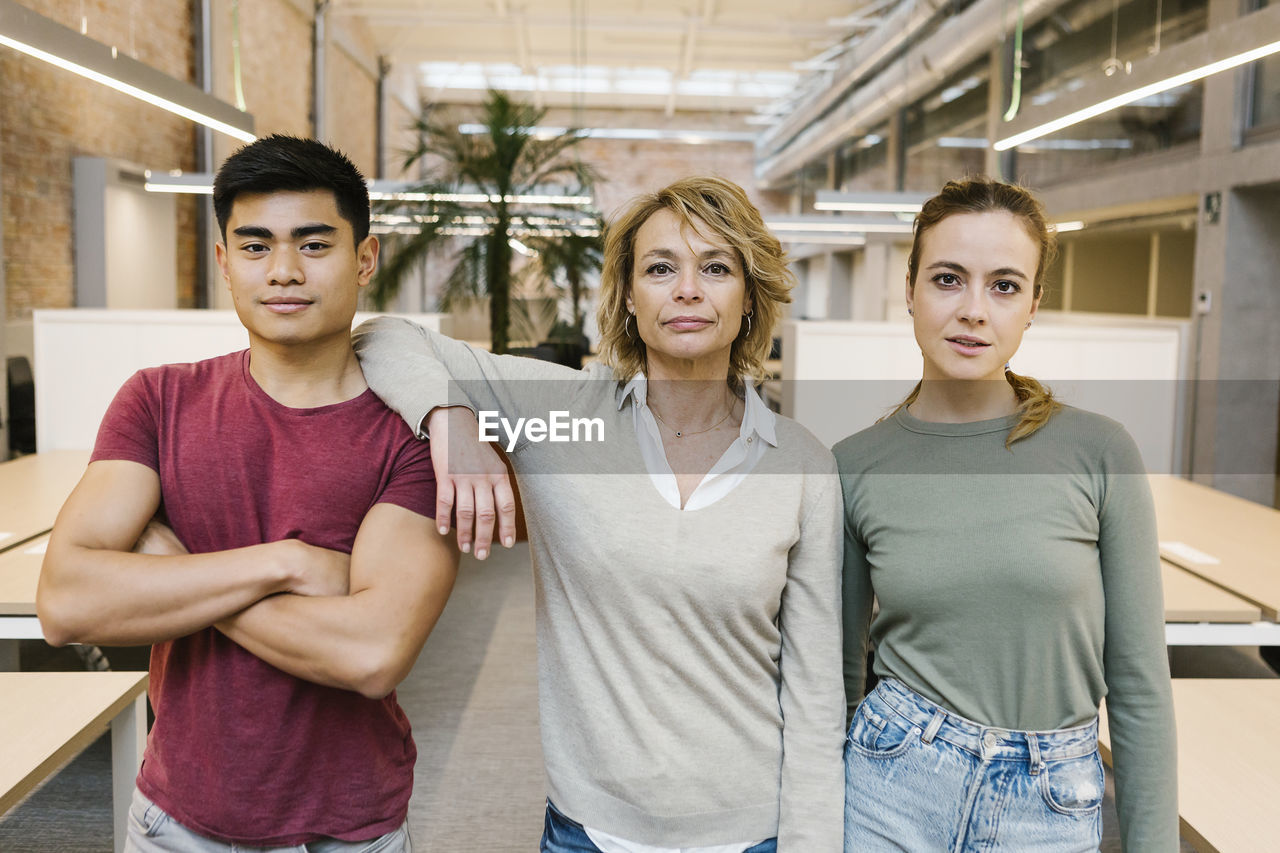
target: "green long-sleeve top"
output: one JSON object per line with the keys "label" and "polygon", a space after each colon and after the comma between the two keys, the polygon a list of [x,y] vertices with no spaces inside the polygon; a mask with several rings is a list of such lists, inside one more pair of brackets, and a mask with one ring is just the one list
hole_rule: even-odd
{"label": "green long-sleeve top", "polygon": [[1075,726],[1091,720],[1106,697],[1124,850],[1166,852],[1177,849],[1176,748],[1170,679],[1163,630],[1163,603],[1153,504],[1139,450],[1122,426],[1100,415],[1065,406],[1042,429],[1006,448],[1004,442],[1018,415],[971,423],[930,423],[901,412],[835,445],[845,503],[844,596],[845,683],[850,715],[863,694],[867,641],[874,643],[877,675],[892,677],[953,712],[984,724],[1009,729],[1042,731]]}

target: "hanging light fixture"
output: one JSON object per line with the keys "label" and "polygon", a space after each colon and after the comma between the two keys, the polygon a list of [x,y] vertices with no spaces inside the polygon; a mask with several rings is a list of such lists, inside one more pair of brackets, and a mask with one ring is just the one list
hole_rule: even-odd
{"label": "hanging light fixture", "polygon": [[0,44],[51,64],[245,142],[254,141],[253,116],[241,111],[194,86],[120,53],[117,49],[82,35],[10,0],[0,0]]}

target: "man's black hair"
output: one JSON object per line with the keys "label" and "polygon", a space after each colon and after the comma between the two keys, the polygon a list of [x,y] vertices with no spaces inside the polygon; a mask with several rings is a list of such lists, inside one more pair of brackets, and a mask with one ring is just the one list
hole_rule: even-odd
{"label": "man's black hair", "polygon": [[370,202],[364,177],[346,155],[318,141],[274,133],[241,148],[224,161],[214,180],[213,202],[216,218],[224,241],[233,203],[238,195],[292,191],[330,190],[333,194],[339,214],[351,225],[357,245],[369,234]]}

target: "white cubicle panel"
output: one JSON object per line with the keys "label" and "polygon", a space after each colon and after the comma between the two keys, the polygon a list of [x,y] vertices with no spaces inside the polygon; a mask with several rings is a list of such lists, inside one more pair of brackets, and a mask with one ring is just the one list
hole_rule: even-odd
{"label": "white cubicle panel", "polygon": [[[1012,363],[1012,370],[1044,381],[1061,401],[1107,415],[1123,423],[1138,443],[1149,470],[1163,473],[1175,471],[1179,442],[1180,379],[1185,378],[1187,325],[1174,322],[1139,322],[1123,326],[1110,319],[1095,323],[1060,319],[1050,322],[1039,321],[1025,337]],[[792,320],[783,324],[781,411],[801,422],[827,445],[874,423],[904,398],[921,376],[921,357],[910,323],[884,322],[817,322]]]}
{"label": "white cubicle panel", "polygon": [[[128,311],[91,309],[33,311],[34,334],[37,441],[37,450],[91,449],[103,414],[119,387],[138,369],[166,363],[191,362],[246,348],[249,337],[233,311],[197,310]],[[427,327],[448,333],[448,314],[402,315]],[[354,322],[358,324],[376,314],[358,313]]]}

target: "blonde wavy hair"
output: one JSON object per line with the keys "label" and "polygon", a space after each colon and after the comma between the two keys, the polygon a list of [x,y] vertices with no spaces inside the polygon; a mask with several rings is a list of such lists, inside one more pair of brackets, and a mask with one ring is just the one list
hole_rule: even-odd
{"label": "blonde wavy hair", "polygon": [[[913,289],[918,271],[923,235],[947,217],[957,214],[1004,211],[1021,220],[1028,234],[1040,246],[1032,297],[1039,300],[1044,290],[1044,276],[1057,254],[1057,237],[1049,227],[1043,206],[1030,191],[1021,186],[984,177],[973,177],[947,183],[938,194],[926,201],[913,223],[914,240],[908,261],[908,279]],[[1018,400],[1019,419],[1006,438],[1006,448],[1040,429],[1061,406],[1049,389],[1032,377],[1019,375],[1006,368],[1005,377],[1013,389]],[[918,398],[921,386],[919,382],[911,392],[894,410],[892,415],[905,409]]]}
{"label": "blonde wavy hair", "polygon": [[628,312],[626,304],[634,277],[636,235],[647,220],[659,210],[670,210],[686,225],[706,238],[717,237],[734,248],[744,271],[746,297],[752,306],[750,329],[738,335],[731,347],[727,381],[737,391],[742,376],[764,379],[764,365],[772,346],[773,331],[796,281],[780,243],[768,230],[758,210],[736,183],[717,177],[699,176],[682,179],[660,190],[636,198],[606,229],[598,313],[601,361],[613,367],[616,378],[625,382],[646,367],[646,346],[635,331],[628,335]]}

